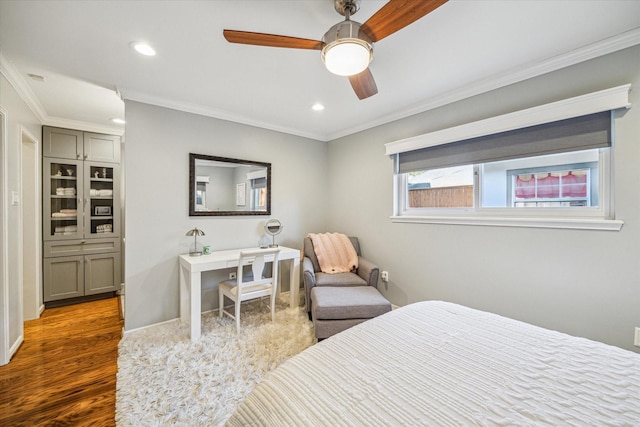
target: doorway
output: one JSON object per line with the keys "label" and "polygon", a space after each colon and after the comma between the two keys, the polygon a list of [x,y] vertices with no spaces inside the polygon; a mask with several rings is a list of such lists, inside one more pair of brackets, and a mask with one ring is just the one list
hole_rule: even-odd
{"label": "doorway", "polygon": [[23,320],[30,320],[39,318],[44,308],[42,292],[41,263],[41,214],[39,185],[40,179],[40,161],[38,140],[22,127],[21,132],[21,170],[20,174],[21,204],[20,216],[21,222],[22,274]]}

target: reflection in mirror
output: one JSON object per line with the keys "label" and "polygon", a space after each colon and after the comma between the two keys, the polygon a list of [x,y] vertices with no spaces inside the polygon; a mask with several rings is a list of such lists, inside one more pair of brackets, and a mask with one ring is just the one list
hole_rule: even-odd
{"label": "reflection in mirror", "polygon": [[271,164],[268,163],[189,153],[189,216],[257,215],[270,215],[271,199]]}

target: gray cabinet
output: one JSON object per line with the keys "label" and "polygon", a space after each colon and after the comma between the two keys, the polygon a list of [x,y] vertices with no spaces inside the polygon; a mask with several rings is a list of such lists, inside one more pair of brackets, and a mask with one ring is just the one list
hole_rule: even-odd
{"label": "gray cabinet", "polygon": [[43,217],[44,301],[49,302],[116,291],[120,289],[121,278],[120,221],[120,140],[118,136],[98,134],[58,128],[43,127]]}
{"label": "gray cabinet", "polygon": [[44,275],[43,279],[44,287],[44,301],[46,302],[77,297],[84,296],[84,257],[80,256],[68,256],[70,257],[44,258]]}
{"label": "gray cabinet", "polygon": [[[44,257],[44,301],[48,302],[117,291],[120,287],[121,256],[120,252],[95,253],[91,248],[84,250],[82,241],[66,242],[57,249],[61,249],[65,246],[79,249],[75,251],[80,255],[73,255],[50,257]],[[118,239],[113,239],[111,247],[115,247]]]}
{"label": "gray cabinet", "polygon": [[43,240],[65,240],[115,237],[120,235],[120,166],[112,163],[81,161],[58,158],[44,158],[43,163]]}
{"label": "gray cabinet", "polygon": [[100,134],[45,126],[43,129],[43,156],[68,159],[73,160],[81,160],[116,163],[120,163],[120,137],[113,135]]}
{"label": "gray cabinet", "polygon": [[84,277],[85,295],[91,295],[108,292],[116,291],[120,289],[120,275],[121,267],[120,265],[121,257],[120,253],[103,253],[105,254],[86,255],[84,258]]}

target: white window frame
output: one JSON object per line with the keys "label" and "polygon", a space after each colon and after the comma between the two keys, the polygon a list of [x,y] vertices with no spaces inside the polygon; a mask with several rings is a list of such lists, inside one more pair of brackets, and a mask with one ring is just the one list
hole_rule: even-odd
{"label": "white window frame", "polygon": [[[474,171],[474,208],[406,208],[407,187],[406,174],[394,173],[394,189],[392,221],[400,223],[419,223],[472,225],[599,230],[620,231],[624,222],[615,218],[614,208],[613,155],[614,145],[610,148],[600,150],[599,160],[600,202],[598,207],[568,208],[480,208],[477,201],[481,199],[481,186],[478,181],[480,174]],[[404,152],[497,133],[619,108],[629,108],[628,94],[631,86],[629,84],[597,92],[455,127],[386,144],[386,154],[394,157],[394,172],[398,170],[398,154]]]}

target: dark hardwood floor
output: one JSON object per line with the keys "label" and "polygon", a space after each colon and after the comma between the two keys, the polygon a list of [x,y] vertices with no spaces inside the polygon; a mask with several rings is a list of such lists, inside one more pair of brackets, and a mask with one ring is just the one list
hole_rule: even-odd
{"label": "dark hardwood floor", "polygon": [[46,309],[40,319],[25,322],[25,340],[9,364],[0,367],[0,426],[115,426],[115,403],[118,344],[121,338],[123,323],[120,318],[118,297],[62,307]]}

